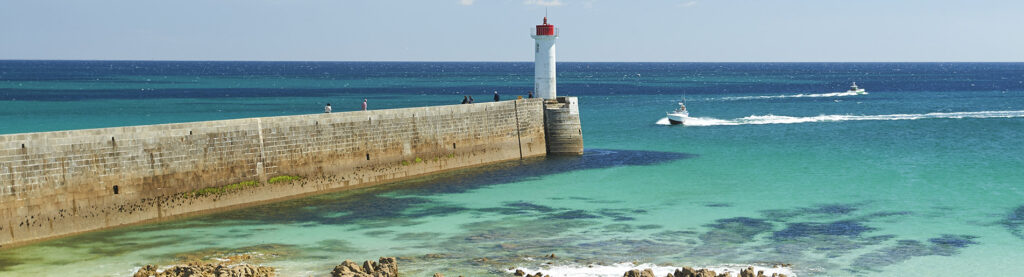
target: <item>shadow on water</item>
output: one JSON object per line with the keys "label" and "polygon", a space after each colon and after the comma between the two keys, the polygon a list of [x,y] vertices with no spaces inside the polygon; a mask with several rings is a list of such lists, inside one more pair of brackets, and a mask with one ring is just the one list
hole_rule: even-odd
{"label": "shadow on water", "polygon": [[1007,215],[1005,219],[1000,222],[1010,233],[1019,238],[1024,239],[1024,220],[1024,205],[1021,205]]}
{"label": "shadow on water", "polygon": [[[597,169],[625,166],[645,166],[696,157],[692,154],[649,151],[589,149],[579,157],[552,157],[534,158],[446,172],[376,187],[316,196],[267,205],[200,218],[198,223],[209,223],[227,220],[252,220],[269,223],[288,223],[353,224],[358,228],[366,228],[415,225],[420,223],[420,219],[431,216],[439,216],[468,211],[463,207],[433,203],[427,196],[462,193],[484,187],[536,179],[549,175],[582,170]],[[588,216],[562,211],[565,217]]]}

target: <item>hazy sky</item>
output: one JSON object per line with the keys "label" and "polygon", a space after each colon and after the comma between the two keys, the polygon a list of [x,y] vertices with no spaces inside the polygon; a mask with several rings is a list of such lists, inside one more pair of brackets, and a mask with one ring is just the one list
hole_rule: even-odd
{"label": "hazy sky", "polygon": [[146,0],[0,0],[0,59],[237,60],[388,61],[533,61],[533,43],[529,33],[549,9],[550,21],[561,29],[557,49],[559,61],[671,61],[675,62],[748,61],[1024,61],[1024,1],[1010,0],[647,0],[624,1],[598,0],[181,0],[166,1]]}

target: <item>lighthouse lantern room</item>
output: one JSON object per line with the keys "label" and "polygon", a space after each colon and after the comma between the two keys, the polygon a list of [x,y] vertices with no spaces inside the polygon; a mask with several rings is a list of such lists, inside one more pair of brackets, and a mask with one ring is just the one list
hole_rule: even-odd
{"label": "lighthouse lantern room", "polygon": [[535,40],[535,85],[534,90],[538,98],[547,99],[554,99],[557,97],[556,88],[556,72],[555,41],[558,36],[558,30],[552,25],[547,23],[547,19],[545,16],[542,25],[536,25],[536,31],[531,35]]}

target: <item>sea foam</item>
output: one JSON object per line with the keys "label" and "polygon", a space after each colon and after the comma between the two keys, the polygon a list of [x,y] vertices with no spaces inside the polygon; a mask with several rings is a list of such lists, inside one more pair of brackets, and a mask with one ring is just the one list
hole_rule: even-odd
{"label": "sea foam", "polygon": [[[781,124],[788,124],[822,122],[862,121],[871,120],[907,120],[930,119],[950,119],[973,118],[1015,118],[1024,117],[1024,110],[1019,110],[1015,111],[988,111],[911,114],[867,115],[822,115],[807,117],[799,117],[775,115],[770,114],[766,115],[753,115],[736,119],[728,120],[704,117],[689,117],[683,125],[690,126],[717,126],[748,125]],[[657,121],[656,124],[661,125],[671,125],[666,117]]]}
{"label": "sea foam", "polygon": [[833,92],[831,93],[807,94],[776,95],[756,96],[741,96],[729,97],[709,98],[704,100],[713,101],[730,101],[753,100],[773,99],[792,98],[808,98],[831,97],[837,97],[854,96],[859,95],[855,92]]}
{"label": "sea foam", "polygon": [[[655,276],[664,276],[672,273],[681,267],[675,266],[665,266],[647,263],[645,264],[623,263],[609,265],[562,265],[531,267],[522,267],[510,270],[508,272],[513,272],[517,269],[522,270],[528,274],[533,274],[537,272],[542,272],[553,277],[620,277],[626,272],[634,269],[641,270],[651,268]],[[709,269],[719,273],[731,272],[733,276],[738,276],[741,269],[747,268],[747,265],[721,265],[719,266],[701,267],[697,268]],[[764,271],[765,275],[771,276],[772,273],[780,273],[789,276],[796,276],[790,268],[784,267],[773,268],[754,266],[755,271]]]}

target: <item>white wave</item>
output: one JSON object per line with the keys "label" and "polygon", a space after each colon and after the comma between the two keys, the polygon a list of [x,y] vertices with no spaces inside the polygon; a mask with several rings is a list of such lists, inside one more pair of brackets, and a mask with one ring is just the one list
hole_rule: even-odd
{"label": "white wave", "polygon": [[[737,119],[727,120],[711,118],[695,117],[688,118],[684,124],[687,126],[720,126],[743,125],[786,124],[821,122],[859,121],[872,120],[907,120],[930,119],[950,119],[973,118],[1015,118],[1024,117],[1024,110],[1016,111],[990,111],[968,112],[932,113],[920,114],[900,114],[878,115],[823,115],[807,117],[797,117],[773,115],[753,115]],[[663,118],[655,123],[661,125],[669,125],[668,118]]]}
{"label": "white wave", "polygon": [[[534,268],[528,267],[523,267],[517,268],[529,274],[533,274],[537,272],[542,272],[553,277],[620,277],[626,272],[635,269],[642,270],[651,268],[655,276],[664,276],[672,273],[681,267],[669,266],[661,266],[653,264],[646,264],[620,263],[611,265],[566,265],[544,266]],[[700,267],[694,269],[699,269],[703,268],[712,270],[719,274],[729,272],[734,276],[738,276],[741,269],[747,268],[747,265],[720,265],[722,266]],[[777,268],[773,268],[754,266],[755,271],[764,271],[765,275],[771,276],[772,273],[780,273],[789,276],[796,276],[790,268],[781,267]],[[515,272],[514,268],[508,272]]]}
{"label": "white wave", "polygon": [[783,98],[805,98],[828,97],[834,97],[855,96],[859,94],[852,92],[834,92],[832,93],[808,94],[778,95],[764,96],[742,96],[730,97],[710,98],[705,100],[733,101],[746,100],[778,99]]}

